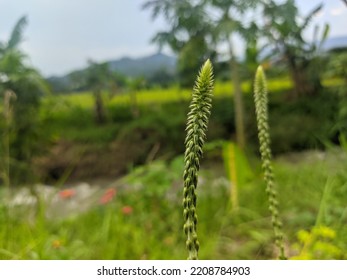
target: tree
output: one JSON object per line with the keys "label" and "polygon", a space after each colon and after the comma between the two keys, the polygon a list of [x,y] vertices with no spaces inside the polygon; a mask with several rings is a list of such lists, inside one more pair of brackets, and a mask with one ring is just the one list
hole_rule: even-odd
{"label": "tree", "polygon": [[176,75],[167,69],[165,68],[161,68],[152,74],[151,74],[148,79],[148,82],[150,86],[159,86],[165,88],[169,87],[170,85],[174,84],[177,79]]}
{"label": "tree", "polygon": [[208,57],[212,59],[215,55],[215,46],[212,34],[212,23],[206,9],[206,1],[178,0],[149,0],[143,6],[144,9],[151,9],[153,20],[162,14],[165,18],[169,25],[168,30],[159,32],[155,35],[152,41],[158,44],[160,48],[167,44],[178,56],[178,63],[179,81],[181,85],[186,87],[191,85],[195,78],[195,74],[198,70],[200,66]]}
{"label": "tree", "polygon": [[[8,151],[8,158],[10,158],[9,152],[11,146],[11,164],[7,161],[8,169],[12,166],[15,177],[19,176],[23,179],[28,179],[29,174],[28,167],[33,155],[40,145],[37,140],[38,132],[38,111],[40,104],[40,98],[42,94],[48,92],[47,86],[38,71],[26,64],[26,55],[18,48],[22,40],[22,33],[27,21],[26,17],[22,17],[16,24],[12,32],[8,41],[0,43],[0,94],[4,96],[4,114],[5,118],[12,118],[6,121],[6,126],[4,138],[8,139],[3,148]],[[9,93],[17,99],[13,102],[14,98],[7,99]],[[8,171],[8,181],[10,176]]]}
{"label": "tree", "polygon": [[108,63],[96,63],[89,59],[89,66],[87,70],[86,79],[86,86],[93,92],[94,100],[95,101],[94,106],[95,120],[97,124],[102,124],[106,122],[106,115],[105,108],[102,96],[102,91],[106,89],[110,90],[114,87],[114,83],[113,74],[109,67]]}
{"label": "tree", "polygon": [[329,77],[338,78],[342,79],[344,81],[337,89],[340,96],[339,101],[339,108],[338,117],[332,131],[336,132],[335,133],[340,135],[340,142],[343,147],[346,143],[347,129],[347,69],[347,48],[336,48],[329,51],[328,61],[326,73]]}
{"label": "tree", "polygon": [[233,42],[233,35],[238,34],[247,41],[252,41],[253,47],[255,43],[254,43],[257,33],[257,27],[253,21],[248,27],[244,22],[243,18],[246,12],[256,7],[258,1],[252,0],[243,1],[237,0],[210,0],[210,5],[218,12],[219,16],[216,20],[216,26],[214,33],[215,40],[226,43],[228,47],[228,52],[231,75],[234,91],[235,120],[236,138],[237,143],[240,148],[244,148],[245,144],[244,112],[240,78],[239,77],[239,72],[237,59],[235,53]]}
{"label": "tree", "polygon": [[[319,75],[319,67],[315,64],[321,44],[317,45],[316,38],[310,43],[304,39],[303,33],[309,25],[313,17],[322,9],[323,5],[321,4],[316,7],[304,18],[300,17],[299,12],[295,4],[294,0],[288,0],[281,4],[278,4],[271,0],[265,2],[263,11],[266,22],[263,30],[271,45],[275,45],[277,51],[285,60],[291,75],[294,86],[294,97],[306,95],[314,95],[318,93],[322,87]],[[321,43],[328,36],[329,27],[326,25],[322,35]]]}
{"label": "tree", "polygon": [[152,16],[155,18],[160,14],[164,15],[170,27],[168,31],[157,33],[153,40],[161,46],[168,43],[172,50],[179,54],[178,61],[179,76],[182,85],[192,84],[194,74],[208,55],[213,60],[217,55],[217,46],[222,43],[226,43],[228,47],[229,61],[234,88],[235,112],[236,131],[237,141],[240,147],[244,147],[245,143],[242,96],[240,84],[238,65],[233,46],[232,37],[236,32],[248,39],[250,31],[254,31],[255,23],[247,27],[242,23],[242,15],[250,8],[254,8],[258,1],[254,0],[243,1],[239,0],[177,0],[173,1],[167,0],[154,0],[146,2],[144,8],[152,8]]}
{"label": "tree", "polygon": [[138,78],[128,79],[127,82],[127,89],[129,92],[130,101],[131,109],[132,114],[134,118],[138,118],[140,115],[137,98],[137,92],[142,89],[145,88],[146,84],[146,80],[142,77],[136,77]]}

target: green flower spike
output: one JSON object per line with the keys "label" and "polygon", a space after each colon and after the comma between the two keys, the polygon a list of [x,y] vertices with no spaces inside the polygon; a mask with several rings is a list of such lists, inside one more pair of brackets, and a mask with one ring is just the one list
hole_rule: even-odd
{"label": "green flower spike", "polygon": [[184,212],[184,230],[187,237],[186,244],[189,253],[188,258],[190,260],[194,260],[198,259],[199,242],[197,236],[197,221],[196,206],[197,200],[196,191],[198,180],[198,172],[200,165],[200,159],[203,153],[203,146],[206,136],[207,127],[211,109],[213,84],[213,68],[210,60],[207,60],[201,68],[193,89],[191,104],[189,105],[190,110],[187,121],[185,145],[186,147],[184,159],[185,164],[184,177],[184,197],[183,202]]}
{"label": "green flower spike", "polygon": [[271,154],[269,129],[268,118],[268,110],[267,106],[268,102],[266,77],[263,70],[260,65],[256,71],[254,87],[254,97],[256,112],[258,131],[258,135],[260,147],[260,151],[262,163],[262,167],[264,172],[264,180],[266,184],[266,192],[268,196],[269,208],[272,218],[272,224],[274,232],[276,245],[279,250],[279,259],[286,259],[284,252],[284,246],[281,220],[279,216],[277,195],[274,182],[274,177],[271,160],[272,156]]}

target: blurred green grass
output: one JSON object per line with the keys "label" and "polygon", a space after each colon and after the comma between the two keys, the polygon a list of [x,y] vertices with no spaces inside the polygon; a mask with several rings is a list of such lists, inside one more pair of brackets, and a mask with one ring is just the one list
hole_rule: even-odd
{"label": "blurred green grass", "polygon": [[[190,90],[185,89],[181,89],[175,86],[165,89],[157,88],[140,90],[136,92],[137,101],[139,105],[144,105],[169,102],[173,102],[190,99]],[[90,108],[94,105],[93,95],[89,92],[77,92],[66,95],[58,95],[62,102],[67,102],[68,104],[81,106],[83,108]],[[292,88],[292,81],[287,78],[272,78],[274,79],[269,79],[268,86],[270,92],[286,91]],[[107,92],[103,92],[104,99],[110,106],[115,105],[130,105],[130,96],[125,92],[110,98]],[[215,85],[214,96],[221,97],[231,96],[234,88],[230,82],[225,82],[217,81]],[[334,87],[342,84],[342,79],[323,79],[323,85],[327,87]],[[251,93],[252,85],[252,81],[244,81],[241,86],[244,93]]]}
{"label": "blurred green grass", "polygon": [[[178,157],[170,163],[160,161],[137,168],[122,180],[127,187],[119,190],[114,200],[108,204],[96,206],[83,214],[49,220],[38,216],[35,220],[20,215],[7,220],[4,206],[0,211],[0,221],[3,226],[0,229],[0,259],[186,259],[184,235],[182,230],[181,187],[181,165],[182,157]],[[290,257],[298,255],[304,246],[298,239],[304,230],[309,231],[315,227],[320,210],[325,184],[329,179],[334,178],[329,196],[325,199],[326,204],[319,223],[337,236],[333,239],[324,241],[333,253],[329,254],[312,246],[310,258],[329,259],[345,259],[347,250],[346,208],[347,193],[346,184],[347,176],[346,172],[347,160],[346,152],[339,149],[326,152],[313,151],[299,154],[292,154],[275,159],[274,169],[276,176],[280,202],[280,211],[283,216],[286,247],[287,252]],[[199,237],[201,245],[200,259],[272,259],[276,257],[270,218],[266,205],[266,197],[258,160],[253,158],[252,162],[254,177],[239,187],[240,201],[240,209],[238,213],[231,212],[229,202],[229,185],[221,173],[221,163],[215,162],[206,163],[208,168],[203,165],[198,192]],[[123,211],[126,205],[131,211]]]}
{"label": "blurred green grass", "polygon": [[[80,215],[48,220],[39,215],[35,217],[13,216],[9,220],[8,209],[0,205],[0,239],[0,259],[186,259],[184,241],[181,199],[182,158],[178,158],[170,163],[160,162],[146,165],[132,171],[126,178],[127,188],[119,191],[114,201],[105,205],[99,205]],[[329,150],[325,152],[312,152],[286,155],[275,160],[275,171],[281,204],[280,208],[284,218],[284,231],[287,235],[286,248],[290,256],[298,255],[305,244],[301,244],[298,235],[303,230],[310,232],[316,225],[319,212],[322,224],[336,233],[336,238],[328,242],[339,250],[339,254],[329,255],[313,252],[310,258],[346,258],[347,231],[345,227],[347,216],[346,199],[347,163],[346,150]],[[225,183],[222,162],[211,160],[202,172],[199,188],[198,212],[199,218],[199,235],[201,246],[200,259],[273,259],[276,255],[273,244],[273,236],[259,163],[253,154],[251,159],[254,176],[239,187],[240,210],[237,214],[230,211],[229,183]],[[166,90],[156,89],[138,91],[137,98],[142,110],[154,109],[153,114],[130,123],[133,118],[128,106],[129,100],[126,94],[116,96],[107,103],[108,107],[115,106],[109,116],[113,122],[97,127],[93,121],[93,95],[87,92],[65,96],[61,95],[45,98],[41,113],[45,133],[53,138],[102,144],[112,141],[119,134],[127,140],[140,128],[158,134],[160,141],[165,142],[166,137],[177,140],[172,141],[175,145],[183,131],[178,131],[179,124],[185,122],[185,117],[178,106],[181,99],[186,104],[190,97],[190,91],[172,87]],[[232,86],[228,83],[217,82],[215,91],[216,101],[225,104],[224,98],[232,93]],[[291,84],[288,79],[271,79],[269,83],[269,90],[276,93],[290,90]],[[224,121],[230,125],[228,116],[232,114],[231,106],[214,106],[224,110],[217,115],[223,119],[215,121],[215,127],[211,126],[211,132],[219,136],[217,125]],[[322,211],[322,199],[325,187],[328,183],[331,190]],[[333,87],[340,84],[340,80],[326,80],[323,84]],[[251,93],[251,83],[247,82],[242,85],[245,93]],[[126,215],[122,210],[126,205],[133,209],[132,213]],[[169,120],[169,126],[163,124],[169,114],[176,116]],[[282,124],[286,141],[288,137],[288,128]],[[129,129],[120,133],[121,125]],[[304,122],[298,115],[298,123]],[[106,101],[109,95],[105,92],[104,97]],[[155,103],[161,106],[147,106]],[[298,137],[295,130],[294,137]]]}

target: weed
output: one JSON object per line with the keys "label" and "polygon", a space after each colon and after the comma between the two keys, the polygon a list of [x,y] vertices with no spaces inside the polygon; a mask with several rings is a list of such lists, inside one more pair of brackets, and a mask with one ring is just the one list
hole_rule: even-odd
{"label": "weed", "polygon": [[269,207],[272,217],[272,223],[276,240],[276,244],[280,251],[279,256],[280,259],[286,259],[284,252],[284,248],[282,228],[282,223],[279,216],[277,195],[274,184],[274,177],[271,159],[272,158],[270,146],[270,140],[268,119],[267,98],[267,88],[265,75],[261,66],[259,66],[256,72],[254,88],[254,97],[256,109],[258,131],[258,135],[260,146],[260,151],[262,162],[262,167],[264,171],[264,179],[266,183],[266,191],[269,201]]}
{"label": "weed", "polygon": [[188,259],[198,259],[199,243],[197,237],[197,232],[196,228],[197,224],[196,203],[197,199],[196,194],[196,189],[198,181],[198,172],[200,165],[200,159],[203,153],[202,149],[206,136],[208,121],[210,114],[212,100],[213,80],[213,71],[211,63],[208,59],[202,67],[197,78],[192,95],[192,100],[190,106],[190,111],[188,114],[187,128],[186,129],[187,133],[185,141],[186,148],[184,162],[185,162],[184,179],[184,197],[183,201],[184,211],[184,220],[185,218],[184,230],[187,236],[186,246],[189,252]]}

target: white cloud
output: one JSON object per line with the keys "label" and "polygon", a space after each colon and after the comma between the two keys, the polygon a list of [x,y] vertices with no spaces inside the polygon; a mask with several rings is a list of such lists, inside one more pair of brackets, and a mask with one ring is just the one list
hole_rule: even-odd
{"label": "white cloud", "polygon": [[343,10],[341,6],[340,8],[332,8],[330,11],[330,15],[335,16],[339,16],[344,13],[344,8]]}

